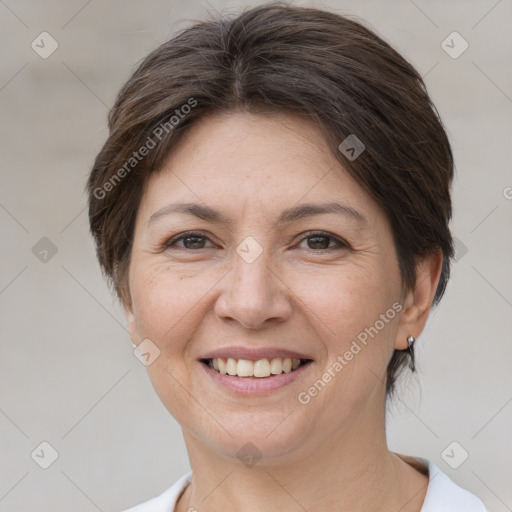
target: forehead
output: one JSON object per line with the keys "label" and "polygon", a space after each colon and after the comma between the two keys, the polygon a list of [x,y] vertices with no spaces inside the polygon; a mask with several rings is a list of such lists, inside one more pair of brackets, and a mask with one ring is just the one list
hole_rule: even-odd
{"label": "forehead", "polygon": [[205,117],[192,126],[172,150],[163,167],[151,175],[146,185],[141,206],[145,216],[150,216],[157,209],[173,201],[187,201],[202,202],[217,209],[228,209],[237,205],[277,211],[301,202],[325,202],[341,200],[353,207],[364,210],[367,217],[378,214],[378,206],[346,171],[328,147],[318,127],[303,118],[289,114],[269,115],[241,113],[229,113]]}

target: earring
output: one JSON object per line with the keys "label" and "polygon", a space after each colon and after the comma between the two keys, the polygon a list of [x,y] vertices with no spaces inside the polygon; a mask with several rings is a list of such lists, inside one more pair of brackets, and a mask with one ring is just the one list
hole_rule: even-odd
{"label": "earring", "polygon": [[410,335],[407,339],[408,346],[408,350],[410,354],[411,359],[410,360],[410,365],[409,363],[410,368],[413,372],[415,371],[414,350],[414,344],[416,340],[414,336]]}

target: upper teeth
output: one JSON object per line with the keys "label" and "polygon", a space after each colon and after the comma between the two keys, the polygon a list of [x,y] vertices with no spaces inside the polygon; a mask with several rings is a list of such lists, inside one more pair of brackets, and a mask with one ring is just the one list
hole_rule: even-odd
{"label": "upper teeth", "polygon": [[222,374],[226,374],[234,376],[245,377],[269,377],[271,374],[276,375],[283,372],[287,373],[297,368],[300,364],[300,359],[282,358],[262,359],[255,361],[241,359],[227,358],[215,358],[209,360],[209,366]]}

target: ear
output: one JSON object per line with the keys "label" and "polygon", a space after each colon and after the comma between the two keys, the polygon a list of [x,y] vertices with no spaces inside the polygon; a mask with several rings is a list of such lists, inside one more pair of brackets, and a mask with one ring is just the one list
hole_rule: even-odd
{"label": "ear", "polygon": [[404,350],[408,348],[407,338],[412,335],[417,339],[423,330],[429,315],[442,270],[443,254],[440,248],[436,253],[425,256],[416,266],[416,283],[413,289],[408,292],[404,301],[404,309],[398,326],[397,337],[395,341],[395,349],[400,350]]}

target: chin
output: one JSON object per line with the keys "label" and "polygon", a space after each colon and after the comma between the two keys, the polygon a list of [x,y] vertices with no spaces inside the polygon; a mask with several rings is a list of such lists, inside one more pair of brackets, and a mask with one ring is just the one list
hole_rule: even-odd
{"label": "chin", "polygon": [[[226,431],[214,420],[209,421],[209,429],[205,430],[204,417],[183,428],[202,444],[231,462],[236,459],[247,466],[251,467],[247,460],[263,465],[284,464],[287,460],[296,461],[300,451],[304,449],[306,441],[311,438],[312,423],[305,417],[303,423],[297,423],[298,416],[297,412],[287,413],[280,411],[269,411],[265,412],[226,415],[216,418],[220,424],[226,426]],[[202,429],[198,430],[197,425],[202,425]]]}

